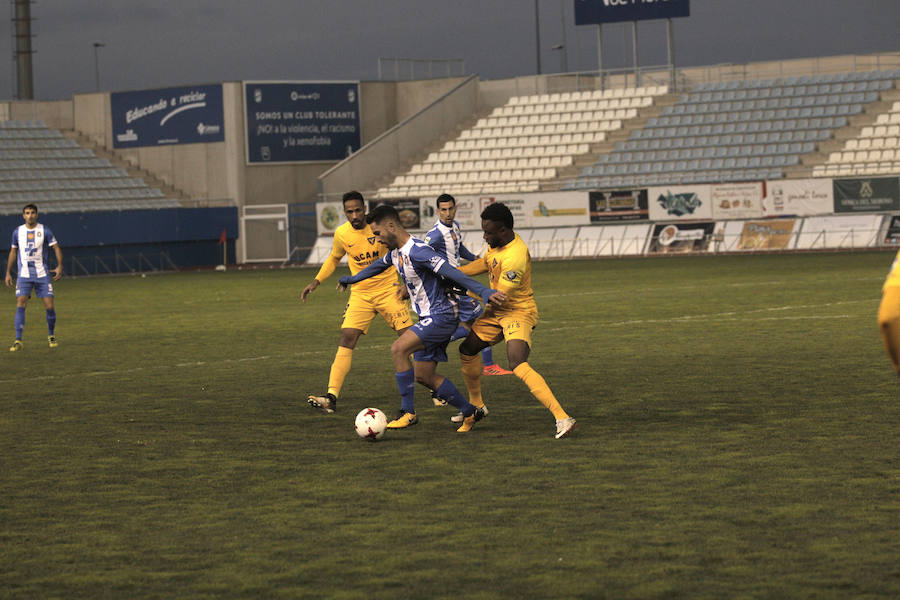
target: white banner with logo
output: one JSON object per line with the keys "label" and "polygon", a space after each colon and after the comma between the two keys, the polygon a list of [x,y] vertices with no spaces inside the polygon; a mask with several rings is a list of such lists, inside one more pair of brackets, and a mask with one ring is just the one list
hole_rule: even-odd
{"label": "white banner with logo", "polygon": [[496,202],[502,202],[509,207],[514,219],[514,228],[543,227],[581,225],[590,224],[589,205],[589,196],[587,192],[548,192],[546,193],[485,195],[479,196],[457,196],[457,212],[456,219],[463,230],[481,230],[480,214],[487,205]]}
{"label": "white banner with logo", "polygon": [[341,202],[320,202],[316,204],[316,213],[317,229],[318,235],[333,235],[334,231],[338,226],[347,221],[343,211],[343,207]]}
{"label": "white banner with logo", "polygon": [[797,238],[796,248],[801,249],[834,248],[854,248],[874,246],[878,241],[878,236],[883,215],[848,215],[843,216],[808,217],[804,220],[801,231]]}
{"label": "white banner with logo", "polygon": [[763,182],[749,182],[745,183],[711,185],[711,197],[713,217],[717,219],[760,218],[762,213]]}
{"label": "white banner with logo", "polygon": [[827,214],[832,213],[834,208],[832,180],[820,179],[786,180],[768,181],[762,202],[763,215],[767,217],[789,215],[801,216]]}
{"label": "white banner with logo", "polygon": [[694,220],[703,219],[709,220],[713,218],[711,194],[711,185],[676,185],[663,187],[649,187],[648,192],[649,218],[653,221]]}

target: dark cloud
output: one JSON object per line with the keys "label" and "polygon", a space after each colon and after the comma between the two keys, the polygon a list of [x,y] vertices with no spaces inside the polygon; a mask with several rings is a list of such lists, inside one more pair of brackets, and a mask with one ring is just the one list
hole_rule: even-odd
{"label": "dark cloud", "polygon": [[[107,44],[99,51],[102,89],[117,90],[245,79],[376,79],[378,57],[463,58],[468,71],[486,78],[505,78],[535,73],[535,0],[387,0],[379,3],[368,0],[183,0],[179,2],[147,2],[143,0],[39,0],[33,3],[35,91],[39,99],[67,98],[94,89],[94,41]],[[900,2],[892,0],[692,0],[691,17],[675,20],[676,60],[680,67],[898,50],[896,29],[900,19]],[[545,73],[560,69],[560,53],[550,48],[562,41],[561,11],[565,10],[569,69],[596,69],[596,27],[574,25],[572,0],[540,0],[542,64]],[[604,25],[604,64],[608,69],[631,66],[630,24]],[[659,65],[666,63],[665,23],[660,21],[639,24],[640,64]],[[0,97],[12,98],[15,80],[12,60],[0,61]]]}

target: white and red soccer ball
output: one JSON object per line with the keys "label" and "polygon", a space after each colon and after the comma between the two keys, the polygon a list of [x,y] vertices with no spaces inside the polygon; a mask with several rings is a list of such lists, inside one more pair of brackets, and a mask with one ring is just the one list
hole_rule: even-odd
{"label": "white and red soccer ball", "polygon": [[361,437],[370,441],[375,441],[382,437],[387,427],[387,419],[384,413],[380,410],[376,408],[365,408],[358,413],[355,420],[355,429],[357,434]]}

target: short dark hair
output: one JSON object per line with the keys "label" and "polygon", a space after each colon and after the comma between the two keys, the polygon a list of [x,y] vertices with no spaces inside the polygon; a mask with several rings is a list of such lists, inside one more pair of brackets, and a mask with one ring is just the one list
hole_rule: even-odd
{"label": "short dark hair", "polygon": [[380,222],[386,219],[391,219],[399,223],[400,221],[399,214],[394,206],[387,204],[380,204],[371,210],[366,217],[366,223],[370,224],[376,222]]}
{"label": "short dark hair", "polygon": [[365,202],[364,198],[360,192],[354,190],[343,194],[342,200],[342,204],[346,205],[347,201],[352,200],[359,200],[362,204],[365,208]]}
{"label": "short dark hair", "polygon": [[451,194],[444,193],[437,197],[436,206],[439,207],[442,202],[451,202],[456,206],[456,200]]}
{"label": "short dark hair", "polygon": [[25,210],[32,209],[36,212],[39,212],[38,208],[35,204],[31,203],[27,204],[23,207],[23,212],[24,214]]}
{"label": "short dark hair", "polygon": [[513,230],[514,219],[510,209],[504,204],[500,202],[496,202],[488,205],[481,213],[480,218],[500,223],[510,230]]}

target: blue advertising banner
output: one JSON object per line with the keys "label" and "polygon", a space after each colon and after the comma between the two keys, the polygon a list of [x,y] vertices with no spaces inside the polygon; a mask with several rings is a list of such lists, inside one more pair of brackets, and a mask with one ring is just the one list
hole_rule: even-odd
{"label": "blue advertising banner", "polygon": [[248,164],[316,161],[339,161],[358,149],[361,144],[358,82],[244,82],[247,135],[246,155]]}
{"label": "blue advertising banner", "polygon": [[575,24],[580,25],[642,20],[663,19],[689,16],[689,0],[575,0]]}
{"label": "blue advertising banner", "polygon": [[150,90],[110,93],[114,148],[125,148],[177,144],[220,142],[224,140],[223,94],[221,85],[203,85],[188,87],[178,87]]}

